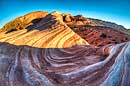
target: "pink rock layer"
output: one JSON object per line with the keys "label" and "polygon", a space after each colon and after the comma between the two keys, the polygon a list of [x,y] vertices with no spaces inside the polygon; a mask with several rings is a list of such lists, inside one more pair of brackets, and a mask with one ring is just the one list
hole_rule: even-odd
{"label": "pink rock layer", "polygon": [[0,86],[130,86],[130,72],[129,68],[130,62],[130,42],[126,42],[128,43],[125,43],[114,45],[105,46],[100,48],[93,48],[86,45],[87,46],[81,46],[83,45],[76,46],[69,48],[50,48],[44,49],[46,48],[40,48],[25,46],[18,46],[6,43],[0,43],[0,53],[1,51],[0,58],[0,77]]}
{"label": "pink rock layer", "polygon": [[[84,27],[83,23],[78,21],[85,20],[81,18],[75,20],[72,16],[66,15],[62,15],[57,12],[54,12],[50,14],[41,15],[41,12],[38,12],[38,17],[36,12],[31,15],[33,16],[25,15],[28,17],[20,17],[20,21],[27,20],[27,27],[28,23],[36,18],[40,18],[33,23],[28,28],[14,31],[12,29],[6,32],[0,32],[0,86],[130,86],[130,36],[116,30],[109,28],[98,26],[90,26]],[[72,24],[74,27],[70,27],[70,23],[74,23],[75,25]],[[35,18],[32,17],[35,16]],[[86,19],[84,22],[85,23]],[[8,28],[8,23],[7,26]]]}

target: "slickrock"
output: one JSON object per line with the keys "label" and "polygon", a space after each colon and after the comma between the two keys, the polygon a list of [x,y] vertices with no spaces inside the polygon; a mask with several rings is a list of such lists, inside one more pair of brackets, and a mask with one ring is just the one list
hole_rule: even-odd
{"label": "slickrock", "polygon": [[87,41],[86,41],[78,35],[71,30],[63,21],[63,19],[60,13],[56,12],[54,12],[52,13],[47,15],[45,18],[41,19],[41,21],[37,22],[37,24],[31,26],[26,29],[21,30],[3,34],[2,35],[0,38],[0,42],[6,42],[11,44],[20,45],[26,45],[34,47],[45,48],[62,48],[71,47],[75,45],[88,45]]}
{"label": "slickrock", "polygon": [[47,12],[39,11],[35,12],[29,13],[23,16],[21,16],[11,21],[6,24],[1,28],[2,30],[3,31],[7,33],[10,32],[19,30],[27,28],[29,26],[34,24],[34,20],[36,22],[37,21],[44,17],[48,14]]}
{"label": "slickrock", "polygon": [[[129,67],[130,63],[129,58],[130,58],[129,54],[130,48],[130,43],[128,42],[126,43],[116,45],[112,45],[101,48],[92,48],[88,46],[82,46],[80,45],[69,48],[39,48],[27,46],[18,46],[6,43],[1,43],[0,46],[0,85],[3,86],[87,86],[118,86],[129,86],[130,84],[130,74]],[[100,50],[100,54],[99,56],[99,52]]]}
{"label": "slickrock", "polygon": [[74,17],[70,14],[62,14],[63,18],[64,23],[65,22],[69,22],[73,21]]}
{"label": "slickrock", "polygon": [[[112,28],[97,26],[91,26],[85,25],[90,22],[85,20],[87,19],[80,15],[74,16],[67,14],[60,14],[58,11],[47,14],[49,13],[36,12],[25,15],[27,16],[19,17],[19,21],[23,21],[22,25],[23,25],[25,19],[28,23],[30,24],[23,29],[19,29],[19,27],[24,27],[20,26],[16,27],[15,24],[11,24],[12,26],[7,27],[5,32],[4,29],[1,29],[0,36],[0,86],[130,86],[130,36]],[[13,20],[16,22],[18,21]]]}

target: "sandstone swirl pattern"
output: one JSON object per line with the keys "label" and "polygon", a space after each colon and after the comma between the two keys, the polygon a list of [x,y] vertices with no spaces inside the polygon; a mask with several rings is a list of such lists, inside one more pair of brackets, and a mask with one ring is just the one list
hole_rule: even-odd
{"label": "sandstone swirl pattern", "polygon": [[27,29],[20,30],[8,33],[5,33],[1,32],[0,35],[0,86],[130,86],[130,42],[126,42],[119,44],[113,45],[115,44],[110,44],[105,46],[99,47],[89,45],[87,41],[86,41],[70,29],[63,21],[62,17],[59,13],[55,12],[52,13],[47,15],[38,22],[33,24],[29,27],[27,27]]}
{"label": "sandstone swirl pattern", "polygon": [[45,18],[44,17],[42,21],[37,24],[35,24],[37,25],[30,30],[32,31],[26,30],[28,29],[21,30],[6,34],[2,34],[0,38],[0,42],[6,42],[11,44],[20,45],[26,45],[34,47],[45,48],[61,48],[70,47],[76,45],[88,45],[88,43],[83,39],[71,30],[67,25],[63,23],[62,17],[59,13],[55,12],[53,13],[52,13]]}

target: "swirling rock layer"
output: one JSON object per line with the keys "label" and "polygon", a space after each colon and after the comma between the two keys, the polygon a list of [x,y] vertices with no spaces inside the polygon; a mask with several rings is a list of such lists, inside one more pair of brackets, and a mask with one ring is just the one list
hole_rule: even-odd
{"label": "swirling rock layer", "polygon": [[76,45],[88,45],[88,43],[83,39],[75,33],[63,22],[62,17],[58,12],[55,12],[50,14],[45,18],[44,18],[39,22],[38,23],[31,26],[26,29],[21,30],[12,32],[10,33],[4,33],[2,34],[1,32],[0,42],[5,42],[16,45],[26,45],[34,47],[43,48],[61,48],[70,47]]}
{"label": "swirling rock layer", "polygon": [[[68,14],[61,15],[57,11],[47,15],[35,21],[32,17],[26,17],[29,21],[34,22],[25,29],[15,31],[5,32],[0,32],[0,86],[130,86],[130,47],[129,36],[112,30],[107,28],[101,30],[100,28],[96,29],[84,29],[79,26],[77,31],[75,28],[69,27],[70,22],[75,21],[74,17]],[[113,43],[102,43],[105,38],[111,34],[97,34],[95,35],[97,36],[101,35],[101,37],[97,37],[101,40],[96,44],[92,45],[91,41],[96,42],[98,41],[94,39],[95,34],[93,32],[97,31],[107,33],[107,30],[115,34],[119,36],[111,35],[117,41],[121,44]],[[84,20],[80,16],[76,20]],[[83,39],[85,31],[87,37]],[[119,42],[122,38],[124,43]],[[103,44],[101,47],[98,43],[99,43]]]}
{"label": "swirling rock layer", "polygon": [[88,46],[76,46],[69,48],[52,48],[48,49],[42,48],[38,48],[26,46],[19,46],[13,45],[6,43],[1,43],[0,46],[0,77],[1,75],[0,81],[0,85],[3,86],[87,86],[118,86],[129,86],[130,84],[130,73],[129,68],[130,62],[129,58],[130,58],[130,42],[122,44],[114,45],[110,45],[105,47],[99,48],[92,48]]}

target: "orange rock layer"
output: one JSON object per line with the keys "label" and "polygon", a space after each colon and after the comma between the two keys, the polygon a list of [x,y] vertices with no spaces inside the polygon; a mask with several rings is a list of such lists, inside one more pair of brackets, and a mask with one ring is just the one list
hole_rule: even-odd
{"label": "orange rock layer", "polygon": [[43,48],[62,48],[71,47],[75,45],[88,45],[88,43],[78,35],[71,30],[61,19],[60,17],[62,17],[59,13],[55,12],[51,14],[46,17],[44,20],[44,17],[42,21],[35,25],[38,25],[36,26],[30,30],[25,29],[17,31],[16,31],[9,33],[5,33],[1,34],[0,41],[1,42],[5,42],[16,45],[26,45],[34,47]]}
{"label": "orange rock layer", "polygon": [[[103,27],[91,27],[87,26],[87,28],[82,26],[83,22],[78,22],[85,20],[80,17],[76,19],[70,15],[62,15],[58,12],[54,12],[43,17],[37,20],[34,19],[42,13],[34,13],[26,15],[27,22],[32,22],[29,26],[21,30],[15,30],[17,31],[12,30],[5,32],[0,32],[0,86],[130,86],[130,47],[129,36],[115,30],[109,28]],[[71,26],[70,27],[70,23],[75,23],[79,27]],[[108,43],[108,39],[110,40],[111,43]],[[115,41],[113,44],[111,40]],[[14,24],[13,27],[17,27]]]}

